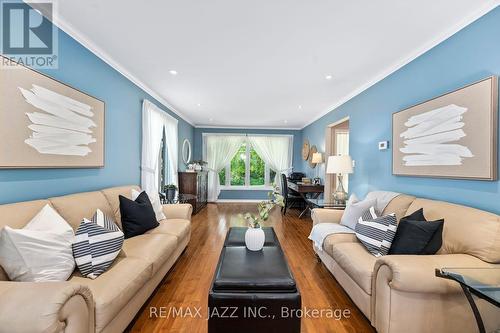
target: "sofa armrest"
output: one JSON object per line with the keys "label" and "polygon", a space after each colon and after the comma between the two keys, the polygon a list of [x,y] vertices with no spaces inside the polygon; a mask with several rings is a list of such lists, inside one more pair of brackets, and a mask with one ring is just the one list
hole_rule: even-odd
{"label": "sofa armrest", "polygon": [[91,291],[87,287],[69,282],[39,282],[35,283],[25,282],[2,282],[0,284],[0,322],[4,328],[8,327],[10,333],[25,332],[39,332],[50,333],[54,332],[85,333],[94,332],[94,303]]}
{"label": "sofa armrest", "polygon": [[375,281],[378,277],[379,273],[385,275],[390,274],[390,276],[386,277],[389,282],[389,287],[396,290],[408,292],[445,294],[462,292],[460,285],[453,281],[435,276],[435,269],[457,267],[468,267],[472,268],[489,267],[500,267],[500,265],[489,264],[475,257],[464,254],[448,254],[444,255],[389,255],[380,258],[375,262],[372,286],[376,285]]}
{"label": "sofa armrest", "polygon": [[192,208],[191,204],[164,204],[163,207],[163,211],[165,215],[167,220],[170,219],[185,219],[191,221],[192,209]]}
{"label": "sofa armrest", "polygon": [[313,226],[320,223],[340,223],[340,221],[345,210],[325,209],[320,208],[316,208],[311,210],[311,217],[313,221]]}

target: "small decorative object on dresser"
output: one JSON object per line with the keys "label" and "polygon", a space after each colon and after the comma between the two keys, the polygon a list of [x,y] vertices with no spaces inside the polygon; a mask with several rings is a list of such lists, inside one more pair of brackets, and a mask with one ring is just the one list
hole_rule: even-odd
{"label": "small decorative object on dresser", "polygon": [[194,172],[178,172],[179,190],[179,195],[185,195],[189,194],[195,196],[195,199],[190,199],[184,201],[191,204],[193,208],[193,214],[195,214],[205,207],[207,203],[207,195],[208,189],[207,185],[208,181],[208,175],[206,171],[198,171]]}

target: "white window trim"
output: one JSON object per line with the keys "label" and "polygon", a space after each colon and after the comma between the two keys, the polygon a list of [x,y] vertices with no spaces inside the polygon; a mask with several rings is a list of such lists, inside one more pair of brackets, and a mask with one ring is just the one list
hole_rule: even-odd
{"label": "white window trim", "polygon": [[[266,162],[265,164],[265,185],[230,185],[231,174],[230,165],[229,163],[225,168],[226,174],[226,184],[220,186],[220,190],[227,190],[236,191],[240,190],[245,191],[266,191],[273,190],[273,186],[270,183],[270,170]],[[246,134],[238,133],[202,133],[202,157],[204,161],[206,158],[206,137],[211,136],[277,136],[290,138],[290,159],[293,160],[293,135],[287,134],[258,134],[250,133]],[[250,160],[248,157],[245,162],[246,162],[245,184],[250,184]],[[247,140],[246,150],[246,156],[249,157],[250,145]]]}

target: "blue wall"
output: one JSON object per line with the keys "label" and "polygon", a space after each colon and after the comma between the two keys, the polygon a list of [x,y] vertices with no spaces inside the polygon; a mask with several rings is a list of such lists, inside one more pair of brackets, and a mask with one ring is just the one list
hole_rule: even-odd
{"label": "blue wall", "polygon": [[67,194],[75,192],[95,190],[111,186],[127,184],[140,184],[141,128],[141,111],[143,99],[148,99],[175,117],[179,120],[179,146],[185,138],[193,140],[193,127],[189,124],[171,112],[164,106],[62,31],[58,30],[59,55],[59,68],[55,70],[42,70],[48,75],[105,102],[105,167],[100,169],[0,170],[0,203],[14,202]]}
{"label": "blue wall", "polygon": [[[350,191],[362,196],[371,190],[382,189],[408,193],[418,196],[464,204],[500,214],[500,181],[490,181],[452,180],[393,176],[391,164],[392,155],[391,150],[378,151],[377,141],[391,140],[391,117],[393,113],[418,103],[489,76],[500,75],[500,6],[494,10],[378,83],[315,122],[303,129],[302,137],[310,140],[311,144],[316,144],[324,151],[324,131],[326,126],[346,116],[350,116],[350,154],[356,162],[354,174],[350,178]],[[307,169],[304,163],[302,168]]]}
{"label": "blue wall", "polygon": [[[302,166],[300,156],[302,142],[301,131],[297,130],[278,130],[256,129],[237,129],[215,128],[195,128],[194,133],[194,146],[193,150],[194,159],[202,159],[202,133],[229,133],[264,134],[274,134],[293,135],[293,163],[294,171],[301,171]],[[268,191],[254,190],[222,190],[219,199],[243,200],[241,199],[257,200],[266,199]]]}

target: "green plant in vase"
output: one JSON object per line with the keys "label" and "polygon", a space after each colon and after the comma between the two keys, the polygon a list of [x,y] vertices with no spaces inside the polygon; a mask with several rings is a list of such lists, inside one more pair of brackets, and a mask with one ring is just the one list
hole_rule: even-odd
{"label": "green plant in vase", "polygon": [[262,249],[265,242],[265,234],[261,227],[262,223],[267,220],[272,209],[276,206],[284,207],[284,198],[280,193],[278,188],[274,186],[274,189],[268,193],[268,200],[264,200],[257,204],[258,211],[258,215],[253,214],[248,212],[243,214],[243,218],[249,223],[249,227],[245,234],[245,243],[247,248],[252,251],[258,251]]}

